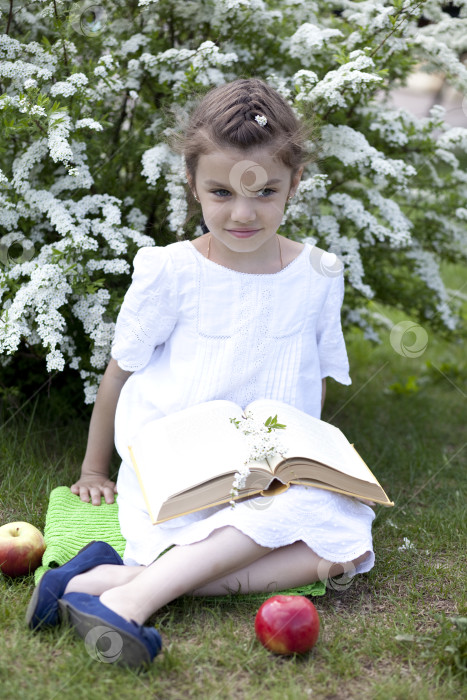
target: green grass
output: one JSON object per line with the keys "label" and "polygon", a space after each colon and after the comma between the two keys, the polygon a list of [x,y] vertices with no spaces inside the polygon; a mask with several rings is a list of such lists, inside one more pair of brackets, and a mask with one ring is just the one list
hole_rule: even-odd
{"label": "green grass", "polygon": [[[34,635],[25,628],[24,615],[33,587],[33,576],[12,580],[0,577],[0,696],[6,700],[26,697],[31,700],[158,698],[268,698],[280,700],[307,698],[393,700],[458,699],[463,693],[467,647],[465,581],[467,456],[465,424],[466,370],[463,343],[430,337],[425,353],[414,359],[401,356],[390,346],[389,329],[381,345],[375,347],[357,333],[348,338],[353,384],[347,388],[328,381],[328,396],[323,417],[341,428],[373,470],[396,505],[392,509],[378,508],[373,530],[376,561],[373,571],[357,578],[345,592],[330,591],[314,601],[323,624],[317,646],[306,656],[286,658],[270,655],[254,638],[254,618],[259,603],[240,601],[230,602],[185,598],[164,607],[152,620],[162,632],[165,649],[146,673],[137,673],[93,660],[70,628],[62,627]],[[87,416],[67,420],[50,410],[50,399],[40,394],[0,430],[0,523],[25,519],[43,530],[49,490],[58,485],[70,484],[78,474],[86,440]],[[451,287],[460,288],[463,282],[458,269],[451,269]],[[394,323],[404,316],[390,313]],[[402,548],[407,537],[413,547]]]}

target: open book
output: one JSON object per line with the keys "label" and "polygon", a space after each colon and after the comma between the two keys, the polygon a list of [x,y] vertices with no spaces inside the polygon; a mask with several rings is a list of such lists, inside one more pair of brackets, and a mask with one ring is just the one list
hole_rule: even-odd
{"label": "open book", "polygon": [[[231,501],[259,495],[269,496],[296,484],[330,490],[389,506],[393,505],[373,474],[340,430],[287,404],[272,400],[255,400],[245,410],[263,425],[269,417],[277,416],[277,422],[287,427],[276,431],[285,451],[265,460],[248,462],[249,473],[244,486],[232,497],[232,488],[235,475],[242,469],[251,452],[251,444],[241,429],[243,410],[234,403],[224,400],[215,400],[194,406],[148,423],[138,433],[128,450],[141,487],[152,522],[156,524],[175,517]],[[232,420],[239,421],[239,427]]]}

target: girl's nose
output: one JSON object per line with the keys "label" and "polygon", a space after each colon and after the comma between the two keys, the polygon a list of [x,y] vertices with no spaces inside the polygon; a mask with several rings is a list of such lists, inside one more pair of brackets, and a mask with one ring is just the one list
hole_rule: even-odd
{"label": "girl's nose", "polygon": [[255,197],[243,196],[236,196],[232,207],[231,216],[232,220],[241,223],[248,223],[255,220],[256,216],[255,207]]}

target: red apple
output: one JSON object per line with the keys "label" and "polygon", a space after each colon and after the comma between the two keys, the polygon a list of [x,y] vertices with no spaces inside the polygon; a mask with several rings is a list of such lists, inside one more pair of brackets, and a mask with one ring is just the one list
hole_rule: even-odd
{"label": "red apple", "polygon": [[42,533],[34,526],[26,522],[19,521],[3,525],[0,529],[0,570],[6,575],[13,577],[24,575],[32,572],[40,565],[42,557],[46,547]]}
{"label": "red apple", "polygon": [[290,595],[276,595],[266,600],[258,610],[255,620],[255,630],[257,638],[266,648],[275,653],[282,654],[304,653],[314,646],[318,638],[320,625],[318,612],[312,602],[304,596]]}

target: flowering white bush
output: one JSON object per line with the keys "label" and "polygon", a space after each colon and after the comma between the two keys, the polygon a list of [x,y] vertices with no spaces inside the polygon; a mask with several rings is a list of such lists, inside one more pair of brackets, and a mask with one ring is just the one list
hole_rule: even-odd
{"label": "flowering white bush", "polygon": [[456,326],[456,309],[439,276],[439,261],[467,258],[467,129],[448,129],[441,108],[434,107],[429,118],[418,119],[402,109],[391,109],[385,102],[389,89],[403,83],[416,64],[445,74],[450,84],[467,93],[467,69],[459,57],[467,51],[467,0],[453,0],[449,16],[437,0],[315,0],[303,3],[296,0],[141,0],[137,3],[43,0],[19,3],[0,0],[0,15],[4,32],[0,37],[0,349],[4,362],[22,347],[44,358],[48,372],[70,367],[82,375],[86,403],[94,400],[97,383],[108,359],[116,315],[130,280],[132,258],[140,246],[166,243],[199,233],[190,213],[182,160],[167,144],[167,128],[183,122],[196,97],[211,87],[241,76],[259,76],[278,89],[305,119],[313,118],[315,157],[284,217],[284,233],[297,240],[311,240],[339,255],[344,264],[348,285],[344,312],[348,324],[358,324],[372,338],[379,318],[369,312],[370,299],[397,306],[422,323],[449,330]]}

